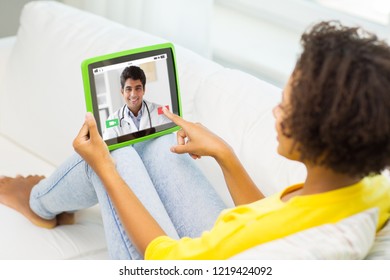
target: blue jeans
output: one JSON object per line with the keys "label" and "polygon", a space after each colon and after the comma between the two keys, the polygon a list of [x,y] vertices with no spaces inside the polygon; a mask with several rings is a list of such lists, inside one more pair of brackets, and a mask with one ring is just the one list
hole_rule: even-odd
{"label": "blue jeans", "polygon": [[[188,155],[179,155],[172,153],[169,149],[174,143],[174,136],[171,134],[116,150],[111,153],[115,161],[118,172],[152,215],[169,236],[176,239],[184,236],[193,237],[200,236],[203,231],[211,228],[219,214],[225,207],[223,202],[205,177]],[[30,207],[41,217],[50,219],[63,212],[69,212],[87,208],[99,203],[102,215],[109,254],[112,259],[141,259],[141,256],[128,238],[111,201],[107,194],[103,185],[95,173],[79,155],[75,154],[60,166],[50,177],[43,180],[33,188],[30,198]]]}

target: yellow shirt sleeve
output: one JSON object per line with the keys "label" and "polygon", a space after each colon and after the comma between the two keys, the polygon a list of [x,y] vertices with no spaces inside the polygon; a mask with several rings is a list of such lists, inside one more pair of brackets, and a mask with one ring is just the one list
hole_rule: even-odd
{"label": "yellow shirt sleeve", "polygon": [[252,208],[245,206],[241,206],[227,211],[223,211],[215,225],[210,231],[206,231],[198,238],[192,238],[184,237],[179,240],[175,240],[165,236],[157,238],[151,242],[147,248],[145,255],[145,259],[196,259],[200,260],[209,259],[222,259],[224,255],[225,249],[221,250],[221,246],[226,244],[243,228],[244,228],[248,218],[252,216],[244,212],[248,211],[253,212]]}
{"label": "yellow shirt sleeve", "polygon": [[177,241],[166,236],[156,238],[150,243],[145,253],[145,259],[166,259],[170,260],[179,259],[196,259],[200,260],[215,259],[226,259],[251,247],[289,235],[308,228],[328,223],[334,223],[344,218],[373,207],[379,207],[380,213],[378,228],[389,218],[390,208],[390,184],[388,180],[383,180],[380,175],[376,178],[365,179],[354,185],[336,190],[318,194],[295,197],[284,203],[280,198],[285,191],[290,191],[301,187],[301,185],[296,185],[288,188],[284,191],[251,204],[240,206],[223,211],[210,231],[205,231],[199,238],[183,238]]}

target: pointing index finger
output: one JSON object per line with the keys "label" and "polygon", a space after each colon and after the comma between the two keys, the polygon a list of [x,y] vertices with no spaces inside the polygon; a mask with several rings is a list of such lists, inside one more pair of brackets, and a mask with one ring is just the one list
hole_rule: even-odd
{"label": "pointing index finger", "polygon": [[172,121],[177,125],[181,127],[185,126],[186,125],[186,121],[179,116],[170,112],[169,110],[164,107],[163,108],[163,112],[166,117]]}

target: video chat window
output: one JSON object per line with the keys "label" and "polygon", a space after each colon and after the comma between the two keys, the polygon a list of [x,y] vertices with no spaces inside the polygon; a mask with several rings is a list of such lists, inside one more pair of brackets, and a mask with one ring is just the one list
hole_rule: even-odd
{"label": "video chat window", "polygon": [[[164,116],[162,109],[165,107],[178,114],[178,99],[176,89],[176,83],[173,66],[169,53],[157,53],[150,56],[116,63],[109,61],[100,66],[92,68],[95,99],[95,106],[98,112],[98,118],[95,111],[95,117],[98,121],[99,129],[105,141],[109,144],[130,140],[170,128],[174,126],[172,122]],[[124,83],[123,88],[121,82],[121,75]],[[144,74],[145,80],[142,77]]]}
{"label": "video chat window", "polygon": [[81,66],[87,112],[92,112],[97,122],[99,131],[106,143],[109,151],[132,144],[151,139],[179,130],[180,128],[166,117],[163,112],[165,108],[177,115],[182,116],[175,58],[174,47],[172,43],[166,43],[125,50],[89,58],[82,61]]}

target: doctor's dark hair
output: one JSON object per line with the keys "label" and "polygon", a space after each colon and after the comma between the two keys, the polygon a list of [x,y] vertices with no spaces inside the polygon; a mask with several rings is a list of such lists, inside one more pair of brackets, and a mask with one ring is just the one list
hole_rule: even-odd
{"label": "doctor's dark hair", "polygon": [[374,35],[359,28],[352,28],[346,27],[335,21],[318,23],[302,35],[301,40],[303,51],[298,60],[292,76],[291,89],[291,106],[286,111],[286,117],[281,125],[285,127],[282,132],[294,140],[303,160],[329,168],[336,172],[360,177],[377,174],[390,166],[390,47]]}
{"label": "doctor's dark hair", "polygon": [[126,67],[122,72],[120,78],[121,88],[123,89],[125,85],[127,79],[138,80],[140,80],[142,84],[144,89],[145,89],[146,80],[146,76],[144,72],[140,67],[136,66],[128,66],[130,67]]}

